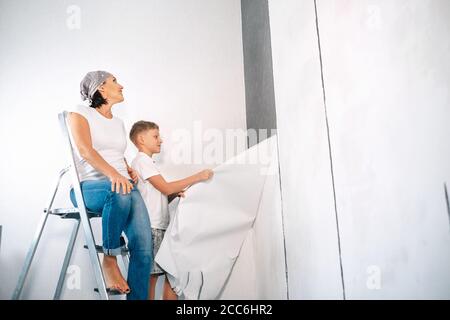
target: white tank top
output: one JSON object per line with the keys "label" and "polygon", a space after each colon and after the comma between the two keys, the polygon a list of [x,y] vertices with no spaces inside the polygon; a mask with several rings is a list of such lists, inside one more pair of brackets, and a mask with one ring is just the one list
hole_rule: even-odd
{"label": "white tank top", "polygon": [[[91,138],[93,147],[102,157],[105,161],[119,172],[123,176],[130,179],[125,162],[124,155],[127,145],[126,132],[123,121],[116,117],[109,119],[105,117],[93,108],[81,105],[77,105],[72,112],[82,115],[87,121],[89,125]],[[93,167],[85,160],[81,157],[76,146],[73,146],[77,170],[79,175],[80,181],[106,179],[107,177]]]}

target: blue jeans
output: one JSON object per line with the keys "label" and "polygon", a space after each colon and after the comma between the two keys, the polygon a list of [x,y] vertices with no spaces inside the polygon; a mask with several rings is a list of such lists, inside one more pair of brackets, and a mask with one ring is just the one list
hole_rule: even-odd
{"label": "blue jeans", "polygon": [[[81,182],[81,188],[86,208],[92,212],[102,212],[102,229],[103,247],[107,255],[119,255],[121,250],[120,236],[123,230],[128,238],[128,246],[130,254],[130,260],[127,281],[131,291],[126,298],[130,300],[146,300],[148,297],[148,288],[152,262],[152,237],[150,219],[144,202],[139,192],[135,186],[129,194],[116,193],[111,191],[111,182],[108,180],[93,180]],[[70,193],[72,203],[76,206],[76,202],[73,188]]]}

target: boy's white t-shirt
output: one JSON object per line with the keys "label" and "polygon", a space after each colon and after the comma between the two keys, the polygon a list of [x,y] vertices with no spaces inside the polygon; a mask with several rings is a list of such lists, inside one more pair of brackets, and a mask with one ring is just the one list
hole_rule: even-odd
{"label": "boy's white t-shirt", "polygon": [[168,198],[153,186],[147,179],[153,176],[159,175],[161,174],[154,161],[150,156],[142,152],[139,152],[131,164],[132,168],[137,171],[139,178],[137,186],[146,205],[150,217],[151,227],[155,229],[161,229],[166,230],[169,224]]}

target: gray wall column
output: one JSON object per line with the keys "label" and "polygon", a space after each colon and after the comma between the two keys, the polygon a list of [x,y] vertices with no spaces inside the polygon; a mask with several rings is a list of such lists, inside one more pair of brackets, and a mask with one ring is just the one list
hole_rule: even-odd
{"label": "gray wall column", "polygon": [[[249,129],[268,129],[268,138],[272,135],[271,129],[276,129],[276,119],[271,48],[270,29],[268,8],[268,4],[267,0],[241,0],[242,22],[242,31],[244,58],[245,88],[247,127]],[[258,141],[262,140],[266,137],[258,135]]]}

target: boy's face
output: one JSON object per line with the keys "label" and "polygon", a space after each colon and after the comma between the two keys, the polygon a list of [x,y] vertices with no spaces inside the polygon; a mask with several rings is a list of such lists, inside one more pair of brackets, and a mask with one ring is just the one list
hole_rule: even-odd
{"label": "boy's face", "polygon": [[160,153],[161,149],[162,140],[160,136],[159,131],[158,129],[151,129],[142,133],[142,138],[143,144],[147,150],[151,152],[152,153]]}

